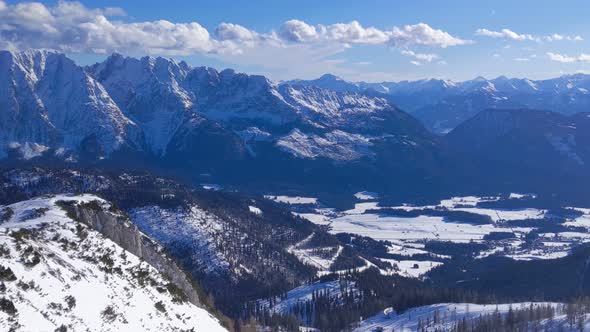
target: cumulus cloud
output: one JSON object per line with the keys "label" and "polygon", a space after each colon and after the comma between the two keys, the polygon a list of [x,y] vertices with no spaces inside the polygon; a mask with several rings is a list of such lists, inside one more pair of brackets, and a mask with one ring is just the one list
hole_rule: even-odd
{"label": "cumulus cloud", "polygon": [[553,61],[564,63],[590,62],[590,54],[581,54],[577,56],[570,56],[566,55],[549,52],[548,51],[547,56]]}
{"label": "cumulus cloud", "polygon": [[319,40],[319,34],[315,27],[308,24],[304,22],[299,20],[293,19],[283,23],[280,29],[279,35],[285,40],[292,42],[305,43]]}
{"label": "cumulus cloud", "polygon": [[291,20],[284,23],[281,27],[279,35],[285,41],[296,43],[325,42],[333,42],[345,44],[390,44],[396,46],[419,45],[438,47],[443,48],[471,43],[471,41],[465,40],[455,37],[444,31],[435,29],[424,23],[420,23],[415,25],[407,25],[402,28],[396,27],[390,30],[383,30],[373,27],[364,27],[357,21],[353,21],[349,23],[338,23],[330,25],[310,25],[305,22],[298,20]]}
{"label": "cumulus cloud", "polygon": [[61,2],[50,8],[40,3],[26,2],[7,6],[3,1],[0,7],[0,47],[9,49],[48,48],[69,52],[105,53],[110,52],[134,52],[172,54],[212,53],[230,49],[232,45],[213,40],[206,29],[196,22],[182,23],[173,23],[165,20],[127,23],[110,19],[110,17],[125,15],[124,11],[118,8],[90,9],[77,2]]}
{"label": "cumulus cloud", "polygon": [[250,41],[255,40],[259,38],[259,34],[242,26],[237,24],[227,23],[224,22],[218,25],[215,32],[216,37],[220,40],[233,40]]}
{"label": "cumulus cloud", "polygon": [[410,63],[416,66],[421,66],[422,64],[422,63],[418,61],[413,60],[411,61],[410,62]]}
{"label": "cumulus cloud", "polygon": [[373,27],[364,28],[358,21],[353,21],[349,23],[338,23],[325,27],[321,26],[320,29],[326,40],[341,42],[342,43],[354,43],[377,44],[386,43],[389,39],[389,35],[385,32]]}
{"label": "cumulus cloud", "polygon": [[213,36],[197,22],[176,23],[164,20],[136,22],[128,22],[112,18],[127,15],[122,9],[113,7],[98,9],[89,8],[78,2],[59,1],[54,7],[35,2],[25,2],[9,5],[0,0],[0,47],[9,49],[48,48],[68,52],[108,53],[112,52],[131,53],[155,53],[171,55],[186,55],[198,53],[241,53],[244,48],[259,47],[263,44],[283,48],[291,44],[308,44],[318,46],[325,44],[335,44],[347,47],[353,44],[375,44],[399,46],[418,45],[444,48],[469,43],[444,31],[435,29],[424,23],[386,30],[363,26],[357,21],[327,25],[313,25],[295,19],[284,22],[278,29],[265,33],[254,31],[240,25],[225,22],[218,25]]}
{"label": "cumulus cloud", "polygon": [[529,34],[521,34],[513,31],[509,29],[503,29],[499,31],[487,30],[489,29],[481,28],[476,30],[475,34],[479,36],[484,36],[493,38],[497,38],[513,40],[518,41],[534,41],[538,42],[545,41],[549,42],[558,41],[573,41],[575,42],[584,40],[580,35],[573,36],[563,35],[554,33],[550,35],[544,36],[536,36]]}
{"label": "cumulus cloud", "polygon": [[440,57],[436,54],[433,54],[417,53],[413,51],[409,50],[402,50],[401,53],[403,55],[413,57],[419,60],[430,62]]}
{"label": "cumulus cloud", "polygon": [[390,42],[396,45],[417,45],[434,46],[444,48],[451,46],[463,45],[472,43],[472,41],[463,39],[453,36],[446,32],[438,29],[435,29],[424,23],[421,23],[413,25],[407,25],[402,28],[394,27],[391,32]]}

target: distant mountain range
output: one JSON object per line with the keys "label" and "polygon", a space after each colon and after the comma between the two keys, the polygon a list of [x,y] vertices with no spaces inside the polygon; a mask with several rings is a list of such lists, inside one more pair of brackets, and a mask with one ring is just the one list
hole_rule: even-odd
{"label": "distant mountain range", "polygon": [[[136,59],[114,54],[101,63],[86,67],[79,66],[63,54],[33,50],[18,53],[5,51],[0,53],[0,71],[5,78],[0,85],[0,156],[6,160],[93,163],[107,163],[148,168],[164,166],[168,169],[182,168],[193,174],[223,175],[239,182],[276,182],[305,180],[313,183],[319,180],[337,183],[349,174],[357,174],[364,168],[375,168],[375,161],[401,169],[418,158],[432,159],[434,137],[414,118],[392,105],[386,98],[353,92],[334,91],[312,86],[280,85],[264,77],[202,67],[192,68],[185,63],[162,58],[147,57]],[[338,172],[331,171],[333,161],[343,165]],[[236,170],[247,173],[237,175]],[[325,178],[326,171],[331,177]]]}
{"label": "distant mountain range", "polygon": [[[589,80],[585,75],[565,76],[555,80],[535,81],[500,78],[489,81],[482,78],[460,83],[438,80],[376,84],[347,82],[329,74],[313,81],[273,82],[265,77],[203,67],[192,68],[184,62],[148,57],[137,59],[114,54],[101,63],[85,67],[80,66],[63,54],[32,50],[21,52],[0,51],[0,72],[5,79],[0,82],[0,165],[29,164],[54,165],[77,163],[81,165],[149,170],[209,183],[228,183],[249,190],[263,192],[276,189],[347,195],[369,189],[403,200],[467,190],[496,190],[500,186],[534,187],[540,179],[556,173],[568,178],[589,170],[585,115],[568,116],[544,111],[520,110],[535,107],[555,110],[567,115],[585,110]],[[434,134],[416,119],[420,119],[432,129],[447,130],[472,117],[444,138]],[[555,187],[569,182],[555,176]],[[508,112],[489,111],[503,108],[515,108]]]}
{"label": "distant mountain range", "polygon": [[514,78],[509,78],[502,76],[491,80],[480,77],[468,81],[458,82],[448,80],[432,79],[412,81],[372,83],[358,82],[348,82],[330,74],[326,74],[318,79],[305,81],[299,80],[286,82],[286,84],[295,84],[309,86],[316,86],[337,91],[356,92],[356,93],[372,91],[386,95],[393,104],[410,113],[420,120],[431,130],[438,133],[446,133],[461,123],[483,110],[490,108],[504,109],[515,108],[543,109],[565,114],[572,114],[580,112],[586,112],[590,110],[590,75],[581,74],[567,75],[552,79],[542,80],[534,80]]}

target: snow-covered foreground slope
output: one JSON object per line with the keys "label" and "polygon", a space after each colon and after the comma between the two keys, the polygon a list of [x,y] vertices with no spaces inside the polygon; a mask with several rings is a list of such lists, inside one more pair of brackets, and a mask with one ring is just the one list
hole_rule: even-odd
{"label": "snow-covered foreground slope", "polygon": [[0,330],[31,331],[86,331],[215,331],[225,331],[218,321],[205,310],[185,300],[182,292],[162,274],[139,258],[84,224],[74,220],[60,206],[60,201],[70,201],[89,204],[97,209],[109,210],[110,204],[97,197],[90,195],[58,195],[33,199],[6,206],[0,206],[0,320]]}
{"label": "snow-covered foreground slope", "polygon": [[[527,303],[497,304],[492,304],[482,305],[466,303],[447,303],[424,306],[411,309],[403,313],[397,314],[393,311],[386,310],[361,322],[360,326],[353,331],[356,332],[381,331],[419,331],[421,326],[426,331],[448,331],[452,329],[454,325],[460,322],[464,319],[469,323],[483,316],[498,313],[503,316],[507,314],[510,309],[515,310],[529,310],[532,304],[533,308],[546,305],[550,305],[557,311],[551,323],[548,318],[540,322],[541,330],[556,331],[575,331],[577,328],[569,328],[569,324],[566,323],[566,315],[562,312],[564,305],[557,303]],[[436,312],[437,317],[438,324],[434,324],[434,318]],[[590,328],[590,322],[585,326],[584,331]]]}

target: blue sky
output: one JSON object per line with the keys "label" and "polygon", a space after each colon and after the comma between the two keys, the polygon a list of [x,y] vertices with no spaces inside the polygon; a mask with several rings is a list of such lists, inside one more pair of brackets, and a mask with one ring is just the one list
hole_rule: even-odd
{"label": "blue sky", "polygon": [[350,80],[393,81],[434,77],[461,80],[482,76],[490,78],[502,75],[538,79],[578,72],[590,72],[590,1],[584,1],[353,1],[226,0],[208,1],[117,1],[103,0],[72,2],[43,1],[39,3],[0,0],[0,47],[9,49],[50,48],[66,52],[83,65],[101,60],[113,51],[133,56],[160,55],[184,60],[193,65],[206,65],[221,68],[229,67],[250,73],[263,74],[275,79],[314,78],[329,72]]}

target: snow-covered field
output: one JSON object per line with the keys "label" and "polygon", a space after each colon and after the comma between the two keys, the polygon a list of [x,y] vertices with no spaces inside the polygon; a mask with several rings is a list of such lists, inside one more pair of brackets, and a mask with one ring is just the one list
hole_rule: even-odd
{"label": "snow-covered field", "polygon": [[167,290],[170,284],[166,278],[156,270],[99,233],[69,218],[55,203],[61,200],[83,202],[96,201],[108,208],[108,203],[93,195],[57,195],[50,197],[37,198],[0,208],[5,220],[0,225],[0,267],[4,272],[1,277],[6,289],[0,297],[12,303],[16,311],[12,313],[0,311],[0,330],[7,331],[13,327],[17,331],[54,331],[63,326],[69,331],[172,331],[193,329],[197,331],[225,331],[216,319],[205,310],[180,299]]}
{"label": "snow-covered field", "polygon": [[[500,254],[518,260],[551,259],[567,256],[578,243],[590,242],[590,233],[581,231],[575,228],[562,230],[557,233],[540,233],[539,238],[533,246],[525,245],[525,236],[539,226],[518,227],[508,224],[513,221],[538,220],[540,226],[548,216],[548,209],[530,208],[520,208],[516,209],[479,207],[478,203],[499,201],[500,197],[479,197],[475,196],[455,197],[442,200],[439,204],[419,206],[405,204],[400,206],[379,206],[378,194],[368,191],[363,191],[353,194],[358,201],[352,209],[340,211],[323,207],[317,199],[312,200],[318,207],[294,211],[297,215],[319,225],[329,225],[331,234],[349,233],[391,242],[389,253],[408,256],[408,261],[399,261],[399,265],[409,264],[412,255],[429,253],[423,249],[425,241],[446,241],[458,243],[481,242],[489,243],[493,247],[481,253],[480,258]],[[387,209],[396,209],[408,211],[424,210],[428,209],[432,210],[452,212],[467,212],[473,215],[487,216],[492,221],[488,224],[474,224],[466,220],[465,222],[449,221],[447,217],[430,215],[406,216],[398,216],[378,212]],[[563,227],[582,227],[590,230],[590,209],[572,208],[583,214],[567,220],[563,223]],[[512,238],[503,240],[491,241],[483,239],[491,233],[504,233],[513,234]],[[511,200],[518,200],[534,198],[534,194],[512,193],[504,197]],[[302,198],[282,198],[287,202],[301,202]],[[405,275],[415,276],[417,271],[411,271]]]}
{"label": "snow-covered field", "polygon": [[473,225],[462,223],[456,223],[446,222],[443,217],[422,216],[409,218],[403,217],[395,217],[376,214],[361,214],[357,215],[347,215],[330,220],[331,232],[336,233],[351,233],[369,237],[379,240],[425,240],[423,239],[460,242],[468,242],[472,240],[480,240],[486,235],[497,229],[492,225]]}

